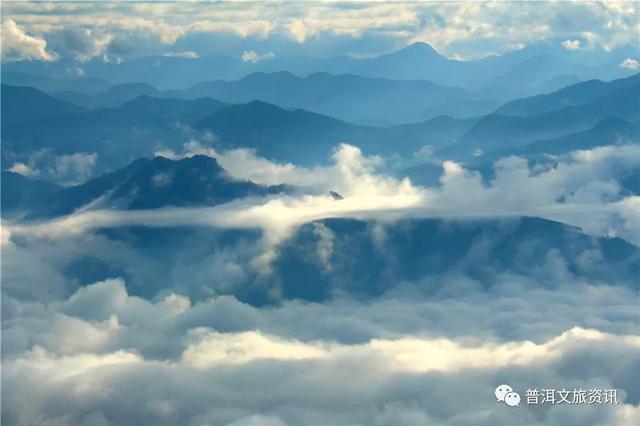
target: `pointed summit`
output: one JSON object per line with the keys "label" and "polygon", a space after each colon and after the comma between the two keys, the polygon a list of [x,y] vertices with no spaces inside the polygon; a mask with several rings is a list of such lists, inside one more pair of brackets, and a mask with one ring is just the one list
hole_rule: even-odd
{"label": "pointed summit", "polygon": [[451,62],[447,58],[438,53],[432,46],[424,42],[417,42],[399,50],[374,58],[371,62],[385,63],[388,64],[393,63],[395,67],[405,67],[420,66],[440,64],[445,64]]}
{"label": "pointed summit", "polygon": [[406,52],[410,52],[414,54],[425,54],[441,56],[431,45],[425,42],[416,42],[412,44],[403,48],[395,53]]}

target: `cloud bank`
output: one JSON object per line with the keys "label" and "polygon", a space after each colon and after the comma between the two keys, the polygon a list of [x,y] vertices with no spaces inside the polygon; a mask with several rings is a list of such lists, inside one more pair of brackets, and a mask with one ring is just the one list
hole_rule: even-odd
{"label": "cloud bank", "polygon": [[2,61],[20,61],[24,60],[31,61],[43,61],[48,62],[57,60],[57,54],[47,51],[47,41],[43,39],[28,34],[20,27],[16,23],[13,19],[7,18],[2,20]]}
{"label": "cloud bank", "polygon": [[[449,57],[483,56],[512,50],[538,42],[569,38],[570,46],[575,47],[575,37],[579,36],[588,41],[587,45],[608,51],[637,39],[638,8],[635,2],[569,3],[548,4],[536,3],[513,4],[508,2],[459,3],[360,3],[346,4],[330,3],[306,4],[291,2],[247,6],[227,3],[209,5],[177,3],[120,3],[102,2],[94,5],[51,3],[45,8],[29,3],[7,3],[2,6],[3,14],[40,39],[55,44],[55,49],[65,55],[83,59],[109,53],[122,56],[166,53],[168,49],[194,51],[199,54],[222,53],[237,57],[243,51],[268,51],[278,44],[283,51],[273,52],[278,55],[293,52],[304,55],[312,48],[318,57],[348,52],[358,55],[380,54],[419,41],[428,42]],[[217,37],[226,43],[203,43],[203,37]],[[39,55],[32,55],[32,59],[51,60],[42,47]]]}
{"label": "cloud bank", "polygon": [[[586,424],[626,425],[638,421],[638,399],[633,367],[640,336],[573,326],[551,335],[530,340],[436,336],[420,319],[449,311],[471,321],[469,309],[485,316],[495,308],[496,323],[508,324],[519,318],[519,325],[531,327],[526,335],[538,336],[534,322],[523,321],[528,317],[507,307],[509,298],[487,295],[488,310],[472,296],[426,301],[414,297],[382,299],[370,306],[342,300],[317,306],[291,302],[273,310],[248,307],[226,296],[193,305],[183,296],[171,295],[154,303],[127,295],[123,281],[113,280],[90,285],[59,301],[38,308],[32,303],[19,304],[20,313],[4,326],[3,342],[15,350],[23,337],[25,350],[3,356],[3,384],[14,391],[3,394],[3,420],[13,424],[28,424],[44,420],[72,425],[95,424],[137,424],[140,420],[160,424],[230,424],[318,424],[329,421],[333,424],[469,424],[504,424],[525,419],[528,424],[558,424],[570,419]],[[529,387],[549,387],[573,389],[618,388],[621,406],[554,406],[543,410],[528,406],[516,411],[495,404],[493,388],[506,381],[522,392]],[[614,289],[603,304],[599,287],[589,287],[589,291],[576,295],[590,306],[616,311],[616,298],[630,305],[629,297]],[[372,335],[351,342],[334,340],[337,329],[356,327],[356,319],[370,326]],[[532,314],[545,306],[536,290],[532,297],[517,291]],[[565,302],[552,291],[542,298],[552,304],[551,313]],[[395,326],[410,324],[405,313],[415,315],[415,329],[390,332]],[[324,311],[325,324],[335,324],[335,332],[310,319]],[[567,303],[561,311],[581,321],[587,318],[575,311]],[[438,325],[452,325],[456,322],[437,320]],[[141,386],[144,390],[144,399],[139,399]],[[303,336],[311,330],[316,336]],[[392,309],[394,304],[407,309]]]}

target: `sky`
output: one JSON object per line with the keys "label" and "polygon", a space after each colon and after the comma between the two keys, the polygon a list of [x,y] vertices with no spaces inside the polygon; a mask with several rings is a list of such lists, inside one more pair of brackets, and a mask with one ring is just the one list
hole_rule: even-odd
{"label": "sky", "polygon": [[608,51],[637,40],[640,31],[638,2],[431,2],[427,3],[381,2],[215,2],[160,2],[156,3],[108,2],[47,3],[2,2],[2,24],[3,60],[31,60],[50,61],[73,58],[82,61],[98,58],[120,61],[135,57],[154,55],[194,57],[211,54],[223,54],[251,61],[266,60],[279,56],[306,55],[321,57],[344,54],[362,57],[393,51],[415,42],[427,42],[448,58],[469,59],[507,52],[540,42],[553,42],[568,50]]}

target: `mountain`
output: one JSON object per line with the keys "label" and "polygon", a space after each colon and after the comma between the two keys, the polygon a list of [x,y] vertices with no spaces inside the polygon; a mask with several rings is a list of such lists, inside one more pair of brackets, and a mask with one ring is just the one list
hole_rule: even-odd
{"label": "mountain", "polygon": [[[598,97],[594,100],[588,97],[586,103],[564,107],[530,116],[503,115],[498,113],[491,114],[483,118],[461,138],[460,143],[450,151],[470,155],[476,150],[481,150],[485,153],[500,149],[505,150],[521,147],[537,140],[555,138],[572,133],[583,132],[593,127],[598,123],[608,118],[614,118],[630,121],[636,121],[640,115],[640,106],[637,100],[640,96],[640,80],[635,79],[632,85],[622,88],[610,86],[603,96]],[[547,107],[537,109],[547,110]]]}
{"label": "mountain", "polygon": [[62,101],[46,94],[34,88],[28,87],[19,87],[2,84],[1,89],[2,126],[11,125],[28,121],[41,119],[58,117],[69,114],[75,114],[83,112],[84,108],[68,102]]}
{"label": "mountain", "polygon": [[144,83],[128,83],[112,86],[99,93],[93,95],[70,91],[54,92],[53,95],[58,98],[64,100],[89,108],[117,108],[123,104],[141,96],[156,97],[160,96],[161,92],[151,85]]}
{"label": "mountain", "polygon": [[[342,294],[363,301],[385,293],[405,292],[416,297],[429,297],[435,293],[457,295],[461,292],[495,288],[501,281],[525,278],[533,286],[550,289],[557,285],[550,271],[558,260],[577,281],[584,279],[637,287],[640,270],[640,248],[618,238],[598,238],[585,234],[578,228],[539,218],[523,217],[518,218],[468,219],[415,218],[390,221],[362,220],[343,218],[318,220],[301,226],[277,246],[270,273],[256,275],[252,267],[241,282],[208,279],[206,290],[183,285],[184,293],[196,300],[216,294],[232,294],[243,302],[258,306],[290,299],[320,302]],[[186,265],[185,278],[195,274],[187,265],[210,265],[213,250],[234,252],[237,247],[258,244],[263,235],[256,230],[203,228],[198,226],[157,228],[136,226],[126,226],[99,231],[126,247],[135,247],[139,264],[152,265],[152,275],[131,266],[124,258],[100,257],[93,253],[79,253],[69,274],[81,283],[91,283],[115,276],[124,277],[132,294],[151,298],[175,280],[176,265]],[[331,242],[331,250],[324,250],[325,256],[318,256],[328,237]],[[595,251],[598,255],[592,263],[583,261],[592,258]]]}
{"label": "mountain", "polygon": [[[65,59],[51,63],[22,61],[3,64],[3,72],[46,76],[59,79],[69,78],[69,70],[81,70],[85,78],[97,78],[120,84],[134,81],[147,83],[162,90],[179,89],[192,86],[202,81],[225,80],[236,80],[253,73],[287,71],[302,77],[319,72],[335,74],[354,74],[365,77],[405,80],[427,80],[437,84],[475,90],[481,88],[501,99],[514,94],[519,97],[537,93],[535,91],[562,76],[572,75],[578,80],[621,78],[631,73],[617,66],[623,59],[637,56],[638,47],[636,42],[614,48],[603,54],[591,49],[587,52],[566,50],[562,45],[562,39],[554,39],[546,43],[527,46],[521,49],[479,59],[465,60],[450,59],[437,52],[429,44],[419,42],[396,51],[369,58],[356,58],[344,55],[322,58],[314,58],[294,52],[280,52],[271,59],[255,62],[241,60],[241,51],[234,57],[219,55],[152,56],[139,58],[130,58],[123,62],[105,62],[101,57],[84,62]],[[56,90],[70,90],[65,87]],[[558,88],[551,83],[551,88]]]}
{"label": "mountain", "polygon": [[342,142],[359,142],[372,138],[372,143],[384,137],[372,128],[352,125],[333,118],[301,110],[288,110],[260,101],[253,101],[246,104],[233,105],[194,124],[194,128],[201,130],[209,130],[219,138],[226,147],[249,147],[257,149],[258,153],[268,158],[283,161],[294,161],[304,164],[311,164],[315,161],[327,159],[332,149]]}
{"label": "mountain", "polygon": [[3,171],[1,177],[1,213],[3,218],[8,216],[19,215],[40,207],[45,200],[49,200],[63,188],[59,186],[48,182],[28,178],[18,173]]}
{"label": "mountain", "polygon": [[500,107],[495,112],[501,115],[509,115],[530,116],[537,115],[557,110],[566,107],[575,106],[592,102],[616,92],[624,90],[637,88],[640,83],[640,73],[630,77],[614,80],[610,82],[605,82],[598,80],[591,80],[568,86],[552,93],[539,95],[511,101]]}
{"label": "mountain", "polygon": [[[405,290],[412,287],[425,295],[446,290],[446,286],[456,282],[455,276],[466,275],[478,281],[474,285],[489,287],[495,285],[497,272],[531,275],[532,265],[537,265],[551,253],[565,260],[567,269],[576,275],[606,280],[608,275],[624,276],[631,283],[637,283],[634,277],[640,270],[640,249],[618,238],[597,238],[586,235],[577,228],[544,219],[524,217],[515,218],[463,220],[426,219],[405,219],[383,225],[375,222],[350,219],[328,219],[304,225],[288,240],[281,245],[273,268],[284,297],[316,301],[324,300],[339,292],[366,299],[396,289],[403,282]],[[591,269],[580,262],[581,254],[600,249],[605,261],[596,268]],[[308,255],[316,252],[328,234],[333,244],[328,259]],[[478,248],[484,261],[477,261]],[[442,279],[452,273],[454,277]],[[379,235],[385,235],[381,242]]]}
{"label": "mountain", "polygon": [[[474,126],[482,117],[474,117],[462,119],[456,118],[446,115],[440,115],[422,122],[387,127],[387,131],[392,134],[395,141],[412,141],[412,148],[419,148],[427,145],[437,148],[442,148],[453,145],[459,142],[460,138]],[[400,146],[403,142],[395,142]]]}
{"label": "mountain", "polygon": [[286,107],[299,108],[351,122],[384,122],[390,124],[422,121],[435,116],[444,114],[459,117],[475,116],[490,112],[500,105],[502,99],[453,87],[446,87],[426,81],[397,81],[379,78],[369,78],[352,75],[334,75],[326,73],[315,73],[303,78],[283,71],[271,73],[254,73],[235,81],[216,80],[202,82],[183,90],[160,91],[146,84],[136,84],[116,85],[106,91],[93,95],[76,92],[55,92],[56,97],[90,108],[106,107],[115,108],[139,96],[164,97],[190,99],[210,97],[231,103],[245,103],[258,100]]}
{"label": "mountain", "polygon": [[624,143],[633,143],[640,144],[640,127],[637,122],[633,123],[628,121],[617,118],[606,118],[594,126],[594,127],[582,132],[573,133],[555,138],[537,141],[528,144],[512,152],[514,155],[526,156],[546,154],[552,154],[556,155],[563,154],[576,150],[583,150],[592,149],[599,146]]}
{"label": "mountain", "polygon": [[399,123],[407,123],[421,121],[439,115],[450,115],[458,117],[476,116],[492,111],[498,106],[500,98],[492,98],[458,88],[441,86],[427,81],[397,81],[380,78],[367,78],[355,75],[334,75],[326,73],[314,73],[302,79],[288,72],[275,73],[255,73],[236,81],[221,81],[203,82],[184,90],[167,92],[166,96],[189,98],[200,96],[208,96],[232,103],[244,103],[257,100],[293,108],[298,108],[352,122],[370,122],[379,121]]}
{"label": "mountain", "polygon": [[117,113],[130,118],[135,117],[142,119],[145,117],[153,117],[154,119],[171,120],[178,120],[188,122],[196,121],[204,118],[212,113],[219,111],[228,106],[226,103],[208,97],[204,97],[187,100],[182,99],[164,98],[158,98],[142,95],[124,104],[115,110]]}
{"label": "mountain", "polygon": [[[36,107],[44,110],[38,115],[26,111],[24,120],[17,123],[13,120],[5,119],[6,115],[15,114],[14,110],[3,108],[2,117],[3,153],[10,152],[18,156],[14,161],[26,161],[32,152],[45,148],[57,155],[81,152],[95,152],[99,154],[100,163],[110,165],[105,171],[124,166],[137,157],[150,155],[158,148],[165,147],[177,149],[192,136],[193,131],[188,128],[190,124],[224,108],[227,104],[208,98],[190,100],[178,99],[159,99],[141,96],[115,109],[98,109],[87,111],[79,107],[65,109],[60,107],[56,109],[56,105],[66,105],[66,102],[55,100],[52,104],[35,103]],[[21,107],[26,110],[33,103],[26,98],[35,89],[17,88],[13,92]],[[9,97],[3,96],[3,102],[8,101]]]}
{"label": "mountain", "polygon": [[222,146],[229,148],[246,147],[255,148],[259,154],[271,159],[305,165],[311,165],[328,160],[334,148],[341,143],[353,144],[363,149],[366,154],[373,154],[410,156],[425,145],[431,145],[435,147],[445,146],[456,142],[461,135],[475,123],[477,119],[458,119],[442,116],[420,123],[379,128],[351,124],[333,118],[299,109],[290,110],[260,101],[253,101],[246,104],[232,105],[194,124],[194,128],[202,131],[209,130],[220,139]]}
{"label": "mountain", "polygon": [[378,77],[382,77],[399,80],[419,79],[434,80],[441,80],[433,77],[440,76],[444,76],[453,72],[462,63],[459,61],[451,60],[439,54],[433,47],[426,43],[422,42],[417,42],[399,50],[373,58],[362,60],[356,70],[358,74]]}
{"label": "mountain", "polygon": [[350,124],[334,118],[298,109],[292,110],[258,101],[237,105],[230,105],[208,98],[190,100],[157,98],[141,96],[115,109],[97,109],[54,118],[30,119],[23,123],[6,125],[3,121],[3,154],[12,152],[12,161],[28,161],[31,154],[44,148],[56,155],[84,152],[99,154],[96,173],[110,171],[122,167],[138,157],[151,155],[159,149],[181,150],[183,144],[193,138],[202,138],[202,131],[210,131],[219,141],[216,147],[254,147],[260,154],[276,160],[309,165],[327,162],[334,148],[343,142],[359,146],[368,154],[374,154],[411,156],[425,145],[440,147],[450,145],[458,140],[478,119],[459,119],[441,116],[418,123],[380,128]]}
{"label": "mountain", "polygon": [[101,78],[83,77],[77,77],[55,78],[48,75],[34,75],[15,72],[8,72],[2,71],[1,78],[3,84],[14,86],[30,86],[47,93],[63,91],[73,91],[88,94],[95,94],[108,89],[112,85],[107,81]]}
{"label": "mountain", "polygon": [[139,159],[122,169],[91,180],[79,185],[62,189],[29,215],[30,218],[43,217],[54,217],[69,214],[83,207],[132,210],[160,208],[162,207],[211,206],[231,201],[235,199],[253,195],[261,196],[285,191],[285,186],[261,186],[248,181],[233,180],[214,158],[198,155],[176,161],[161,157]]}

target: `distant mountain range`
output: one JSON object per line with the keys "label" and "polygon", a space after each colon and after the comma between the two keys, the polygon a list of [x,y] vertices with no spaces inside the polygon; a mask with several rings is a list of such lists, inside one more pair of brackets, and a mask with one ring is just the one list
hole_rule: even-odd
{"label": "distant mountain range", "polygon": [[55,97],[89,108],[116,108],[139,96],[193,99],[206,96],[230,103],[246,103],[256,99],[284,107],[297,108],[330,116],[354,123],[385,125],[423,121],[438,115],[449,115],[461,118],[486,114],[498,107],[502,99],[490,93],[480,93],[444,86],[421,80],[399,81],[377,78],[369,78],[353,75],[333,75],[325,73],[317,73],[301,78],[287,72],[255,73],[236,81],[216,81],[202,82],[183,90],[161,91],[147,84],[127,84],[117,85],[97,94],[90,95],[79,92],[66,91],[52,93]]}
{"label": "distant mountain range", "polygon": [[[361,147],[366,154],[400,155],[405,163],[417,164],[423,160],[416,152],[429,153],[433,157],[463,160],[475,164],[492,160],[498,155],[540,155],[544,152],[557,154],[620,142],[638,142],[637,126],[640,109],[637,100],[640,96],[640,74],[610,82],[592,81],[579,83],[548,94],[510,101],[488,115],[464,119],[442,116],[411,124],[377,127],[349,123],[332,117],[298,108],[286,108],[261,101],[231,104],[207,97],[196,99],[158,98],[142,95],[115,108],[86,109],[31,88],[3,86],[2,154],[6,164],[21,161],[27,163],[31,153],[45,148],[56,155],[80,152],[98,153],[99,161],[95,173],[110,171],[124,166],[137,157],[150,155],[160,149],[181,150],[184,143],[194,138],[202,139],[204,133],[210,133],[217,148],[250,147],[268,159],[309,165],[327,162],[334,147],[343,142]],[[280,94],[289,83],[311,87],[305,80],[326,79],[331,89],[312,91],[309,87],[290,97],[296,102],[318,101],[322,92],[342,100],[337,82],[354,80],[356,88],[361,83],[412,85],[443,95],[449,90],[459,91],[421,82],[393,82],[348,76],[315,75],[304,79],[281,73],[249,76],[241,82],[203,84],[215,93],[239,100],[251,97],[251,87],[263,95],[286,101],[286,96]],[[365,100],[363,104],[374,104],[373,99],[357,94],[368,89],[341,90],[346,98]],[[113,88],[103,96],[122,102],[128,92],[122,88]],[[260,88],[272,78],[282,79],[284,85],[269,89]],[[431,160],[426,166],[431,177],[437,169]],[[148,86],[130,85],[130,92],[135,94],[138,87],[147,92]],[[378,100],[392,99],[393,95],[384,95]],[[406,98],[411,99],[410,90],[406,88]],[[349,102],[335,101],[343,107]]]}
{"label": "distant mountain range", "polygon": [[347,56],[339,56],[324,58],[278,55],[271,59],[257,62],[245,62],[239,57],[216,55],[189,58],[179,57],[154,56],[127,60],[121,63],[105,63],[101,58],[83,62],[64,59],[52,64],[25,61],[5,64],[3,72],[33,75],[40,75],[70,81],[73,75],[69,70],[82,69],[83,78],[94,78],[107,80],[113,84],[136,82],[148,83],[163,90],[185,88],[203,81],[210,81],[219,79],[236,80],[255,72],[272,72],[287,71],[302,77],[319,72],[338,74],[354,74],[366,77],[377,77],[399,80],[427,80],[438,84],[469,89],[491,89],[498,97],[511,96],[521,96],[547,90],[555,90],[569,83],[596,78],[611,79],[627,76],[633,72],[617,67],[623,59],[637,56],[638,48],[637,43],[621,46],[604,53],[565,50],[560,40],[553,40],[546,44],[531,45],[519,50],[476,60],[463,61],[446,58],[425,43],[416,43],[397,51],[370,58],[355,58]]}
{"label": "distant mountain range", "polygon": [[75,91],[87,94],[95,94],[107,90],[113,85],[104,79],[82,76],[84,77],[74,77],[67,75],[63,78],[50,77],[50,71],[40,75],[35,75],[16,72],[5,71],[6,69],[1,72],[1,79],[3,84],[14,86],[28,86],[33,87],[48,93],[63,91]]}
{"label": "distant mountain range", "polygon": [[[58,154],[70,154],[76,152],[97,152],[110,169],[121,167],[136,157],[148,155],[158,148],[180,149],[183,143],[205,131],[209,131],[219,139],[218,147],[252,147],[267,158],[313,165],[328,160],[333,148],[341,143],[350,143],[362,147],[366,152],[377,153],[410,155],[425,145],[440,147],[453,144],[478,120],[440,117],[414,124],[377,128],[352,124],[333,118],[302,110],[290,110],[259,101],[253,101],[246,104],[230,105],[208,98],[191,100],[177,99],[159,99],[142,96],[115,109],[97,109],[58,116],[41,115],[36,119],[30,119],[27,111],[24,120],[3,125],[3,153],[11,152],[14,157],[21,158],[36,150],[47,148]],[[8,92],[11,97],[2,97],[8,103],[20,98],[25,107],[35,104],[29,99],[35,89],[16,88]],[[53,101],[51,96],[38,91],[38,96]]]}
{"label": "distant mountain range", "polygon": [[558,110],[569,107],[592,103],[615,93],[619,93],[628,89],[632,95],[640,83],[640,74],[636,74],[629,77],[606,82],[598,80],[590,80],[568,86],[554,92],[515,100],[508,102],[495,111],[496,114],[505,115],[531,116],[538,115]]}
{"label": "distant mountain range", "polygon": [[[162,97],[162,92],[150,85],[145,83],[125,83],[112,86],[100,92],[91,94],[87,94],[80,91],[54,91],[51,94],[58,98],[89,108],[116,108],[141,96],[157,97]],[[193,97],[199,98],[205,95]]]}
{"label": "distant mountain range", "polygon": [[[511,102],[479,120],[461,139],[459,144],[453,147],[457,155],[463,154],[469,156],[478,150],[485,152],[519,148],[538,140],[557,138],[565,135],[587,131],[606,119],[620,119],[636,124],[640,116],[640,74],[631,77],[606,83],[600,82],[591,82],[581,83],[551,94],[522,99]],[[615,142],[604,138],[598,145],[609,144]],[[593,147],[593,142],[584,142],[585,146]],[[567,152],[568,147],[562,151]]]}

